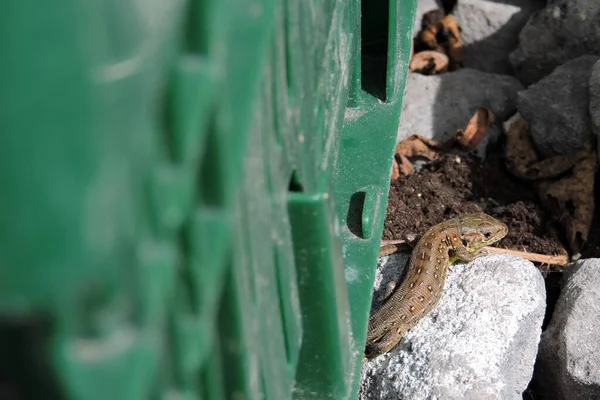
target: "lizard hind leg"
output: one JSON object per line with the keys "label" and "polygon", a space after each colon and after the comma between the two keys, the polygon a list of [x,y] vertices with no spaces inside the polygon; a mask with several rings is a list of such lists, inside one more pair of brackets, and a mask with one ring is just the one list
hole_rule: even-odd
{"label": "lizard hind leg", "polygon": [[365,356],[368,360],[372,360],[379,356],[388,352],[394,348],[401,340],[405,333],[406,333],[407,329],[402,327],[397,327],[399,328],[392,329],[386,332],[378,341],[367,346],[365,350]]}

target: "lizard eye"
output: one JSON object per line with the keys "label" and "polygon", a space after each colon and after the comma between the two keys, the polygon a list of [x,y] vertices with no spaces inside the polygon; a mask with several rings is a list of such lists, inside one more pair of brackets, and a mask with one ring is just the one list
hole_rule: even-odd
{"label": "lizard eye", "polygon": [[488,239],[492,236],[491,232],[484,232],[484,236],[487,240]]}

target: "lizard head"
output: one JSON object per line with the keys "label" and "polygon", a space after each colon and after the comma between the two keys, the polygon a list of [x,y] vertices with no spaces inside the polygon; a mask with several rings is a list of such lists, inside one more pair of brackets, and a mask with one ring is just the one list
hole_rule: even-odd
{"label": "lizard head", "polygon": [[502,222],[484,213],[478,213],[476,214],[464,214],[459,217],[460,221],[460,233],[465,245],[472,251],[474,251],[498,241],[504,237],[507,234],[508,230],[507,226]]}

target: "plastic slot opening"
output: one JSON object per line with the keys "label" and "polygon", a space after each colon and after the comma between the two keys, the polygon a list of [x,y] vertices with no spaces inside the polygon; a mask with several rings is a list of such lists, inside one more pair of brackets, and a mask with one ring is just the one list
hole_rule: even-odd
{"label": "plastic slot opening", "polygon": [[387,100],[386,86],[387,82],[387,64],[389,27],[389,0],[365,0],[361,2],[361,86],[362,90],[383,101]]}
{"label": "plastic slot opening", "polygon": [[211,13],[203,12],[203,0],[192,0],[189,4],[186,15],[187,19],[185,35],[185,50],[191,53],[204,55],[208,53],[208,31],[210,24],[203,20],[205,19],[202,17]]}
{"label": "plastic slot opening", "polygon": [[67,399],[59,389],[57,379],[53,376],[52,369],[48,362],[51,328],[50,319],[34,317],[29,318],[15,319],[0,321],[0,399],[31,399],[42,398],[52,400]]}
{"label": "plastic slot opening", "polygon": [[347,216],[347,224],[348,228],[353,234],[362,239],[364,239],[363,224],[363,219],[362,217],[365,203],[366,195],[366,191],[360,191],[353,194],[350,199]]}
{"label": "plastic slot opening", "polygon": [[297,192],[301,193],[305,191],[300,181],[296,170],[294,170],[291,175],[291,176],[288,187],[288,191],[293,192]]}

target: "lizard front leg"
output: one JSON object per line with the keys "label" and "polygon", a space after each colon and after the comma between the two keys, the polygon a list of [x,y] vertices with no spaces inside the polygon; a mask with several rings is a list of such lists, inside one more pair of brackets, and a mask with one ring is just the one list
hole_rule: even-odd
{"label": "lizard front leg", "polygon": [[457,259],[465,262],[469,262],[479,257],[484,256],[488,254],[487,250],[483,249],[480,249],[473,253],[469,252],[468,247],[461,245],[459,245],[452,250]]}

